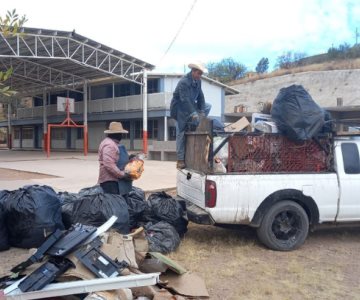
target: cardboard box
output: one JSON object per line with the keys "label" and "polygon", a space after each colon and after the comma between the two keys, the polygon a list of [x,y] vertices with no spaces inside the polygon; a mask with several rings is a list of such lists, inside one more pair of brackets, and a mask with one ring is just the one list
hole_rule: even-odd
{"label": "cardboard box", "polygon": [[227,126],[224,130],[228,132],[238,132],[244,129],[248,126],[250,125],[250,124],[246,117],[242,117],[241,119]]}

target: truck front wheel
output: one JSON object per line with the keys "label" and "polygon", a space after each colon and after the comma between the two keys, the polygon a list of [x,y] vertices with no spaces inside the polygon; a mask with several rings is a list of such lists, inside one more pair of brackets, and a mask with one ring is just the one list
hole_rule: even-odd
{"label": "truck front wheel", "polygon": [[293,250],[301,246],[304,242],[308,234],[309,226],[309,219],[304,209],[298,204],[292,201],[281,201],[273,205],[265,215],[260,226],[257,230],[257,235],[261,242],[271,249],[275,250],[286,251]]}

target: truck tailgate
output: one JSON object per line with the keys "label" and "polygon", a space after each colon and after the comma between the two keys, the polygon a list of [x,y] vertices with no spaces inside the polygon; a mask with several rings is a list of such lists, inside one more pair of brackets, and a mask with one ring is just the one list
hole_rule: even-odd
{"label": "truck tailgate", "polygon": [[177,176],[177,194],[181,197],[186,199],[196,205],[202,208],[205,208],[205,184],[206,176],[195,172],[184,169],[178,171]]}

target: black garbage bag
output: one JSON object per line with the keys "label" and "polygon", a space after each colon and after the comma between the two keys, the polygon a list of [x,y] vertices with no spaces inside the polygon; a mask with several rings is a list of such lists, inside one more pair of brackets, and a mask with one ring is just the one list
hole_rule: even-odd
{"label": "black garbage bag", "polygon": [[144,226],[146,238],[149,244],[149,252],[158,252],[166,254],[173,251],[177,249],[180,244],[180,239],[179,235],[173,226],[166,222],[162,221],[152,225],[151,221]]}
{"label": "black garbage bag", "polygon": [[187,228],[188,222],[184,209],[181,204],[169,195],[163,191],[164,192],[158,192],[151,194],[148,198],[148,202],[150,206],[151,210],[151,214],[147,214],[149,222],[160,221],[164,221],[172,225],[177,231],[181,237],[187,232]]}
{"label": "black garbage bag", "polygon": [[9,235],[9,241],[11,246],[23,248],[37,248],[45,241],[46,235],[51,233],[58,229],[63,230],[64,226],[62,222],[61,213],[61,205],[60,200],[54,190],[48,186],[30,185],[10,192],[4,203],[6,224]]}
{"label": "black garbage bag", "polygon": [[0,192],[0,251],[8,250],[10,247],[8,237],[8,231],[6,226],[5,217],[5,213],[4,202],[7,199],[9,192],[5,190],[1,191]]}
{"label": "black garbage bag", "polygon": [[128,207],[129,215],[129,221],[130,229],[132,229],[138,227],[138,223],[143,213],[147,208],[148,206],[145,199],[145,192],[141,189],[133,186],[131,191],[126,195],[124,197],[126,201]]}
{"label": "black garbage bag", "polygon": [[275,122],[280,132],[293,141],[300,142],[307,140],[318,134],[323,127],[325,122],[324,119],[325,115],[323,109],[319,107],[302,85],[292,85],[286,88],[282,88],[274,101],[272,106],[271,115]]}
{"label": "black garbage bag", "polygon": [[107,221],[113,215],[119,217],[113,226],[113,227],[121,233],[124,234],[129,234],[129,214],[127,205],[125,200],[121,195],[102,193],[95,194],[84,196],[80,199],[74,202],[73,207],[72,219],[73,223],[80,223],[86,225],[90,225],[98,227]]}
{"label": "black garbage bag", "polygon": [[95,194],[104,193],[102,187],[99,185],[95,185],[95,186],[84,188],[79,191],[79,196],[93,195]]}
{"label": "black garbage bag", "polygon": [[73,222],[73,210],[74,202],[80,200],[84,197],[90,195],[94,195],[103,193],[103,190],[100,185],[94,185],[96,186],[84,188],[79,191],[79,193],[59,192],[58,195],[61,201],[62,207],[62,218],[65,228],[68,229],[72,226],[71,225],[75,224],[77,222]]}
{"label": "black garbage bag", "polygon": [[59,191],[58,196],[61,202],[62,207],[61,205],[62,220],[66,230],[70,228],[73,223],[74,225],[72,214],[73,216],[73,209],[74,203],[80,199],[81,199],[81,195],[80,197],[79,194],[66,192],[60,192]]}

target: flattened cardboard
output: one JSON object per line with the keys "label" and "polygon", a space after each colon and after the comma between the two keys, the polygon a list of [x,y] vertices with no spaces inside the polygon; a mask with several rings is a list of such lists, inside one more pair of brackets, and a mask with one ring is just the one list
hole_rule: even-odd
{"label": "flattened cardboard", "polygon": [[173,291],[177,294],[187,297],[209,297],[209,295],[205,283],[202,278],[197,275],[193,273],[188,272],[182,275],[179,275],[172,272],[168,272],[165,274],[160,276],[161,281],[167,281],[168,283],[166,286],[166,288]]}
{"label": "flattened cardboard", "polygon": [[130,267],[135,268],[137,269],[138,267],[135,256],[135,252],[133,240],[133,237],[128,235],[124,235],[124,236],[116,232],[110,232],[107,243],[102,246],[110,245],[114,247],[115,253],[114,251],[115,256],[114,257],[109,254],[102,248],[101,248],[104,253],[108,254],[112,259],[116,259],[117,257],[118,261],[120,261],[124,260],[128,263]]}

